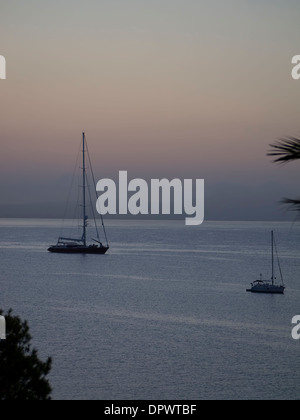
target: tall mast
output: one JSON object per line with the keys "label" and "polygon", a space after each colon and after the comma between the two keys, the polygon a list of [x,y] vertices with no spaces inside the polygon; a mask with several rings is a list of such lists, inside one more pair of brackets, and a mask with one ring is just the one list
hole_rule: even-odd
{"label": "tall mast", "polygon": [[86,246],[86,174],[85,155],[85,133],[83,133],[83,237],[82,237],[85,248]]}
{"label": "tall mast", "polygon": [[274,285],[274,231],[272,231],[272,285]]}

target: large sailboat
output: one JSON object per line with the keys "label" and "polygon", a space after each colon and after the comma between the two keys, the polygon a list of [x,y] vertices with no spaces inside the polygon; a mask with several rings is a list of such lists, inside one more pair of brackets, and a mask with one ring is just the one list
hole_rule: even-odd
{"label": "large sailboat", "polygon": [[[271,235],[272,247],[272,274],[271,281],[263,280],[261,273],[260,279],[252,283],[250,289],[247,289],[247,292],[255,293],[274,294],[284,294],[285,289],[282,272],[278,255],[277,248],[273,230]],[[275,276],[275,269],[274,250],[276,250],[278,265],[281,278],[281,285],[275,284],[276,277]]]}
{"label": "large sailboat", "polygon": [[[109,250],[109,246],[104,223],[102,216],[101,215],[102,227],[106,242],[105,246],[101,241],[98,228],[95,217],[94,210],[92,212],[94,220],[95,231],[97,239],[92,239],[93,243],[88,245],[87,235],[88,221],[89,219],[87,213],[87,191],[90,187],[87,177],[86,155],[88,154],[89,162],[91,168],[90,158],[86,143],[85,133],[83,133],[82,138],[82,203],[79,205],[82,209],[82,217],[81,236],[76,238],[60,237],[58,239],[57,244],[49,247],[48,251],[52,253],[77,254],[104,254]],[[96,191],[95,180],[91,167],[92,176],[95,189]],[[90,189],[89,192],[89,197],[90,196]]]}

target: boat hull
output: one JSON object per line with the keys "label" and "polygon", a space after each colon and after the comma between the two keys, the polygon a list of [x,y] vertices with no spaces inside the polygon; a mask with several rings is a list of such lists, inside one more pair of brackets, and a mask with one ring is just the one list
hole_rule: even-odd
{"label": "boat hull", "polygon": [[270,287],[271,288],[263,287],[259,288],[253,287],[255,288],[247,289],[247,292],[265,294],[279,294],[283,295],[285,290],[285,288],[283,287],[274,288]]}
{"label": "boat hull", "polygon": [[67,247],[53,246],[48,249],[48,251],[52,253],[69,254],[87,254],[100,255],[104,255],[108,251],[109,247],[96,247],[92,246],[88,247]]}

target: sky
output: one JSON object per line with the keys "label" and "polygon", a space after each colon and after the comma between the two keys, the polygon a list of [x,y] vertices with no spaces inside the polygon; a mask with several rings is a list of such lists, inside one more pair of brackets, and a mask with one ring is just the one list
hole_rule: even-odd
{"label": "sky", "polygon": [[281,197],[298,197],[299,163],[281,167],[273,164],[266,154],[271,143],[284,136],[300,136],[300,82],[291,79],[292,57],[300,54],[299,38],[300,0],[61,0],[0,0],[0,55],[5,56],[7,64],[7,80],[0,80],[0,217],[59,217],[63,210],[82,132],[86,133],[97,179],[117,177],[120,170],[127,170],[130,177],[149,179],[158,177],[205,179],[206,220],[285,220],[291,217],[277,204]]}

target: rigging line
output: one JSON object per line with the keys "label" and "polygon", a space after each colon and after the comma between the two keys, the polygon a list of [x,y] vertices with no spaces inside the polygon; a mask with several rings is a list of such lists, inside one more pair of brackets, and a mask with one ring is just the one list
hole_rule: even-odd
{"label": "rigging line", "polygon": [[[80,204],[81,200],[79,184],[79,174],[76,174],[77,183],[76,194],[76,204],[73,206],[71,206],[72,210],[68,212],[68,214],[70,222],[66,228],[65,226],[65,232],[67,232],[63,235],[66,236],[72,237],[72,235],[76,236],[76,238],[79,234],[80,230],[79,224],[80,212]],[[72,191],[72,195],[73,197],[73,192],[75,192],[75,188],[73,185]],[[76,233],[78,234],[74,235],[74,231],[78,232]],[[75,181],[72,183],[75,184]]]}
{"label": "rigging line", "polygon": [[95,213],[94,208],[92,201],[92,197],[91,195],[89,179],[86,173],[86,178],[88,193],[89,193],[90,205],[94,221],[95,228],[96,230],[97,238],[99,242],[100,243],[101,243],[99,233],[98,227],[96,221]]}
{"label": "rigging line", "polygon": [[277,246],[275,238],[274,237],[274,242],[276,254],[279,268],[281,279],[281,280],[284,286],[284,282],[281,266],[279,256],[277,248]]}
{"label": "rigging line", "polygon": [[[87,142],[86,143],[87,153],[89,161],[90,169],[91,171],[94,188],[94,189],[96,196],[97,200],[99,197],[97,192],[95,178],[93,168],[91,161],[90,155]],[[104,220],[102,214],[100,214],[102,225],[103,231],[104,233],[107,246],[109,246],[108,237],[107,238],[106,228],[104,222]]]}
{"label": "rigging line", "polygon": [[[79,179],[79,175],[80,174],[76,173],[76,183],[77,187],[75,188],[73,185],[72,192],[72,197],[74,193],[74,199],[75,197],[75,190],[76,192],[76,205],[72,206],[72,211],[70,211],[69,216],[71,221],[69,227],[68,231],[70,232],[68,236],[72,235],[72,231],[76,230],[79,231],[78,220],[80,216],[80,196]],[[78,172],[78,166],[75,171]]]}
{"label": "rigging line", "polygon": [[62,234],[65,229],[65,224],[67,216],[68,211],[69,213],[70,202],[70,198],[74,187],[74,183],[78,166],[79,162],[80,150],[80,148],[79,148],[76,161],[75,164],[72,175],[71,183],[69,188],[69,192],[68,192],[66,204],[65,206],[63,219],[61,228],[60,232],[60,236],[62,236]]}
{"label": "rigging line", "polygon": [[77,229],[77,234],[79,235],[80,230],[81,232],[82,225],[81,227],[82,213],[81,207],[82,197],[82,193],[80,185],[81,178],[81,174],[79,172],[77,175],[77,183],[78,181],[77,190],[77,199],[76,204],[74,207],[72,221],[73,219],[73,227]]}

